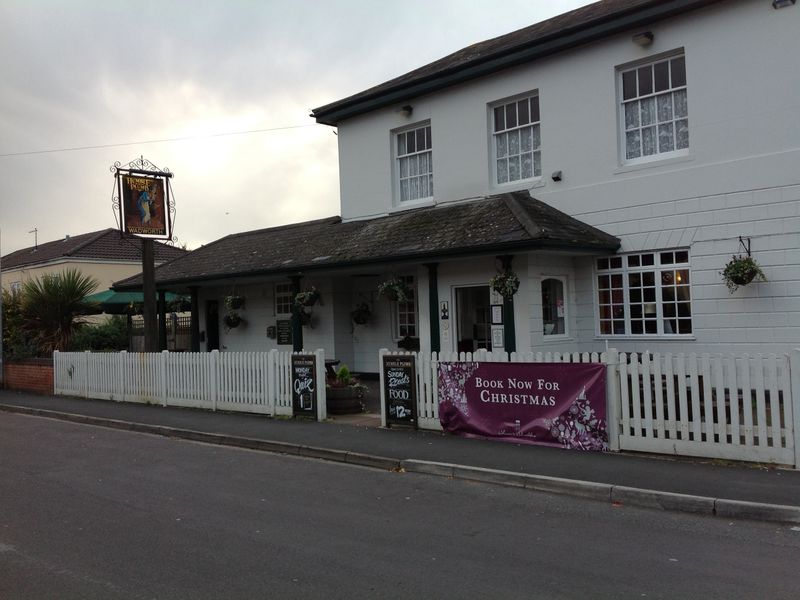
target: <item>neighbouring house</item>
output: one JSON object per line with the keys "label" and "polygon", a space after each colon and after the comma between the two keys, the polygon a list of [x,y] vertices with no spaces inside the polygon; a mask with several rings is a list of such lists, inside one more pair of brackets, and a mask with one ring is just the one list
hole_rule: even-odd
{"label": "neighbouring house", "polygon": [[[800,344],[800,75],[791,58],[800,47],[800,5],[770,0],[605,0],[464,49],[387,82],[313,110],[315,121],[338,129],[342,216],[227,236],[156,269],[158,289],[192,294],[194,349],[265,350],[276,348],[320,348],[357,371],[377,371],[379,347],[471,351],[477,349],[591,351],[611,346],[627,352],[784,352]],[[730,292],[720,274],[733,255],[749,253],[759,262],[767,278]],[[321,299],[311,307],[294,308],[297,293],[314,291]],[[399,299],[378,293],[390,287],[406,289]],[[116,289],[136,289],[139,278],[118,282]]]}
{"label": "neighbouring house", "polygon": [[[4,290],[19,290],[26,281],[35,279],[47,274],[60,273],[69,269],[78,269],[83,275],[94,277],[98,282],[98,291],[110,288],[114,282],[141,272],[141,240],[111,228],[99,231],[71,236],[12,252],[2,257],[2,285]],[[186,250],[157,242],[154,246],[155,264],[160,264],[184,255]]]}

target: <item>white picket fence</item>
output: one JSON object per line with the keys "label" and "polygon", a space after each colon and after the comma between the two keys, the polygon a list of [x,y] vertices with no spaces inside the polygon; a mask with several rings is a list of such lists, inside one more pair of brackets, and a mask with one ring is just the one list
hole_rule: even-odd
{"label": "white picket fence", "polygon": [[[208,353],[127,353],[72,353],[54,352],[54,394],[171,406],[257,413],[269,415],[292,415],[291,362],[292,353],[273,350],[269,352],[222,353],[215,351]],[[319,418],[325,419],[325,387],[321,384],[318,392]],[[317,357],[318,380],[324,382],[324,352],[319,350],[314,353]]]}
{"label": "white picket fence", "polygon": [[[480,351],[473,353],[417,353],[380,351],[380,355],[416,354],[418,427],[426,429],[439,429],[437,371],[439,362],[458,361],[537,363],[564,362],[599,362],[607,365],[607,409],[609,444],[612,450],[625,450],[793,465],[800,469],[800,349],[790,355],[747,355],[621,354],[612,348],[603,353],[513,353]],[[386,418],[384,407],[381,415],[385,426]]]}

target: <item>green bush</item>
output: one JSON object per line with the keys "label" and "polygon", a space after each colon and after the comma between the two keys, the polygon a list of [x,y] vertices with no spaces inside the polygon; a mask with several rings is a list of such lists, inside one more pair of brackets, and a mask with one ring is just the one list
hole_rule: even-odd
{"label": "green bush", "polygon": [[71,350],[76,351],[119,351],[128,349],[128,333],[126,317],[115,315],[106,322],[96,325],[84,324],[76,331],[72,339]]}

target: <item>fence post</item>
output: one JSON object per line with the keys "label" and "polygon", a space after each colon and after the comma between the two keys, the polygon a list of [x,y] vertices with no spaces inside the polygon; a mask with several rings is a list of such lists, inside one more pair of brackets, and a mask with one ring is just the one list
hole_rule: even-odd
{"label": "fence post", "polygon": [[609,449],[612,451],[619,451],[620,447],[619,442],[620,396],[619,387],[619,351],[613,348],[609,348],[606,353],[606,372],[607,430],[609,442]]}
{"label": "fence post", "polygon": [[320,386],[317,395],[317,421],[321,422],[327,419],[326,392],[326,374],[324,354],[324,349],[319,349],[315,351],[316,359],[316,376]]}
{"label": "fence post", "polygon": [[277,387],[276,374],[276,363],[278,350],[273,349],[268,352],[267,377],[266,387],[267,391],[267,398],[268,410],[272,416],[276,416],[277,412],[277,395],[276,391]]}
{"label": "fence post", "polygon": [[84,397],[87,398],[89,397],[89,359],[90,351],[86,350],[84,353],[84,357],[83,366],[84,364],[83,385]]}
{"label": "fence post", "polygon": [[118,368],[118,377],[119,401],[125,402],[125,363],[127,359],[128,352],[125,350],[119,351]]}
{"label": "fence post", "polygon": [[219,375],[220,355],[219,350],[216,349],[211,351],[210,356],[210,367],[209,371],[210,381],[210,390],[212,410],[216,412],[219,395],[220,379]]}
{"label": "fence post", "polygon": [[[386,403],[384,388],[384,380],[385,376],[383,364],[383,356],[389,353],[389,349],[384,348],[379,349],[379,379],[380,399],[381,421],[381,427],[385,428],[387,426]],[[414,408],[417,412],[417,419],[418,421],[419,410],[418,406]],[[417,404],[419,404],[419,400],[418,398]]]}
{"label": "fence post", "polygon": [[160,385],[160,393],[162,397],[162,403],[165,408],[168,405],[167,396],[167,359],[168,351],[163,349],[159,356]]}
{"label": "fence post", "polygon": [[[58,394],[59,387],[58,382],[59,384],[60,362],[59,351],[54,349],[53,356],[53,396]],[[4,380],[4,373],[0,372],[0,379]],[[4,365],[0,364],[0,368],[0,369],[4,369]],[[2,362],[2,356],[0,356],[0,363]],[[0,336],[2,335],[2,331],[0,331]],[[0,385],[0,389],[3,387]]]}
{"label": "fence post", "polygon": [[800,471],[800,348],[795,348],[790,354],[791,399],[790,400],[793,418],[794,461],[794,468]]}

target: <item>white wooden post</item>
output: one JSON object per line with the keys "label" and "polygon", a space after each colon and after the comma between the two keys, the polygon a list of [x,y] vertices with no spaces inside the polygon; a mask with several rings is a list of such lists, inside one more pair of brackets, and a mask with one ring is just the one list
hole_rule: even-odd
{"label": "white wooden post", "polygon": [[791,398],[786,400],[787,406],[791,406],[792,416],[791,420],[793,428],[794,452],[794,468],[800,471],[800,348],[796,348],[790,354]]}
{"label": "white wooden post", "polygon": [[84,356],[83,365],[84,363],[83,385],[84,397],[87,398],[89,397],[89,376],[88,378],[89,370],[89,359],[90,351],[86,350],[88,351],[84,351]]}
{"label": "white wooden post", "polygon": [[319,387],[317,395],[317,421],[321,422],[327,419],[326,392],[326,379],[325,360],[324,349],[319,349],[314,353],[316,356],[316,376]]}
{"label": "white wooden post", "polygon": [[276,366],[278,351],[275,349],[271,349],[268,354],[267,377],[266,387],[267,389],[267,400],[269,413],[273,416],[276,416],[277,412],[277,389]]}
{"label": "white wooden post", "polygon": [[[53,395],[59,394],[60,365],[60,355],[58,350],[53,351],[53,371],[54,375],[53,380]],[[0,369],[5,368],[2,364],[2,356],[0,356]],[[0,373],[0,379],[3,379],[3,373]],[[2,336],[2,332],[0,329],[0,336]]]}
{"label": "white wooden post", "polygon": [[168,404],[167,395],[167,359],[168,351],[163,349],[159,356],[160,391],[159,392],[162,398],[162,403],[165,408]]}
{"label": "white wooden post", "polygon": [[219,373],[220,365],[220,355],[219,350],[216,349],[211,351],[210,356],[210,383],[209,388],[212,410],[216,412],[219,395],[220,381]]}
{"label": "white wooden post", "polygon": [[621,399],[619,387],[619,353],[615,348],[610,348],[606,353],[606,369],[607,431],[609,442],[609,449],[612,451],[620,451],[620,446],[619,435],[620,405]]}
{"label": "white wooden post", "polygon": [[[389,353],[389,349],[383,348],[379,350],[379,380],[380,398],[381,420],[381,427],[387,427],[386,401],[384,387],[384,380],[385,376],[383,362],[383,356]],[[419,420],[419,397],[417,400],[417,407],[415,407],[417,414],[417,420]]]}
{"label": "white wooden post", "polygon": [[125,364],[127,360],[128,352],[125,350],[119,352],[118,365],[118,381],[119,401],[125,402],[126,387],[125,384]]}

